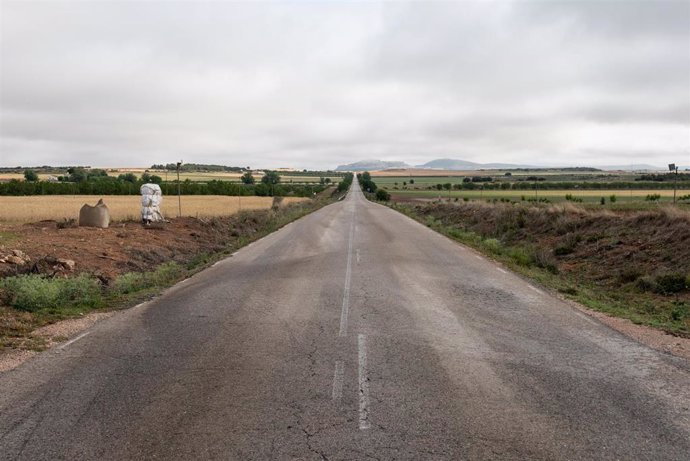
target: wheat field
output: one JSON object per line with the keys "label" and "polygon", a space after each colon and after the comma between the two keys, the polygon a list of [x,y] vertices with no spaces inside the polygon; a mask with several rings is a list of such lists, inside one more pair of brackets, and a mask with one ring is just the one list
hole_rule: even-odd
{"label": "wheat field", "polygon": [[[140,220],[140,196],[76,196],[54,195],[52,196],[32,196],[24,197],[0,196],[0,222],[15,222],[22,223],[46,220],[78,219],[79,211],[83,204],[95,205],[101,197],[108,207],[113,220]],[[240,210],[268,209],[272,206],[273,197],[193,195],[195,196],[181,196],[182,215],[204,217],[233,215]],[[176,196],[167,196],[163,198],[162,212],[165,217],[176,217],[178,212],[178,201]],[[282,206],[310,199],[295,197],[284,197]]]}

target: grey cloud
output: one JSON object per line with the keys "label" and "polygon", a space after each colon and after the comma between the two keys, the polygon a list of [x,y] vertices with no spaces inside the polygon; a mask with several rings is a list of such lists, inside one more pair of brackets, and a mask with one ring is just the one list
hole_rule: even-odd
{"label": "grey cloud", "polygon": [[[161,163],[183,155],[188,161],[325,168],[361,158],[379,157],[421,163],[437,156],[463,157],[467,160],[538,163],[547,152],[551,160],[571,163],[579,155],[583,162],[616,163],[634,148],[651,156],[646,163],[690,150],[690,6],[685,2],[575,2],[254,3],[214,2],[4,2],[0,38],[0,164],[35,163],[85,163],[110,165]],[[658,138],[656,149],[638,149]]]}

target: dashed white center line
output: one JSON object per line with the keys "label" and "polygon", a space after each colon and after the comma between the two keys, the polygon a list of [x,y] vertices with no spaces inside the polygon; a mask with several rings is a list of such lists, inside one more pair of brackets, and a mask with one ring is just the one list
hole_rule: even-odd
{"label": "dashed white center line", "polygon": [[495,268],[500,272],[506,274],[507,274],[507,271],[504,270],[500,268]]}
{"label": "dashed white center line", "polygon": [[360,250],[358,249],[356,249],[356,260],[359,265],[360,262]]}
{"label": "dashed white center line", "polygon": [[332,400],[340,400],[342,396],[343,385],[344,375],[344,361],[336,361],[335,365],[335,369],[333,381],[332,392]]}
{"label": "dashed white center line", "polygon": [[371,427],[369,419],[369,384],[367,366],[366,336],[362,334],[358,334],[359,378],[359,430],[365,430]]}
{"label": "dashed white center line", "polygon": [[59,346],[58,345],[58,349],[63,349],[81,339],[89,335],[91,333],[89,332],[85,332]]}
{"label": "dashed white center line", "polygon": [[351,278],[352,258],[352,250],[354,231],[354,216],[352,217],[349,235],[347,255],[347,263],[342,306],[340,323],[339,336],[343,337],[347,335],[348,320],[349,312],[349,302]]}

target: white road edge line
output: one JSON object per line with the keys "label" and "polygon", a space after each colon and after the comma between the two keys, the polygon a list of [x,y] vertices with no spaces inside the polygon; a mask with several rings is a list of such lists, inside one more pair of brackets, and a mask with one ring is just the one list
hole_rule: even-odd
{"label": "white road edge line", "polygon": [[359,430],[365,430],[371,427],[369,419],[369,386],[367,366],[366,336],[362,334],[358,334],[359,381]]}
{"label": "white road edge line", "polygon": [[349,303],[351,279],[352,261],[352,250],[354,231],[354,215],[351,223],[349,235],[346,273],[341,314],[339,336],[343,337],[347,335],[349,308]]}
{"label": "white road edge line", "polygon": [[497,267],[496,269],[500,272],[506,274],[507,274],[507,271],[506,271],[502,269]]}
{"label": "white road edge line", "polygon": [[483,260],[483,258],[477,255],[473,255],[476,256],[474,257],[480,260]]}
{"label": "white road edge line", "polygon": [[332,400],[340,400],[342,396],[343,385],[344,375],[344,361],[335,361],[335,369],[333,381],[332,392]]}
{"label": "white road edge line", "polygon": [[540,290],[529,284],[527,286],[534,291],[540,294],[542,294],[544,293]]}
{"label": "white road edge line", "polygon": [[61,350],[81,339],[89,335],[91,333],[89,332],[85,332],[57,347]]}
{"label": "white road edge line", "polygon": [[576,311],[575,310],[575,314],[579,317],[593,325],[598,326],[599,326],[599,323],[598,323],[589,316],[583,313]]}

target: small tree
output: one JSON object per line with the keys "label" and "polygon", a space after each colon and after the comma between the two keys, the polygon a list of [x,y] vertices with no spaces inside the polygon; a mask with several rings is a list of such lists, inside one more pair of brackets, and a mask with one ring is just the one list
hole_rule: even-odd
{"label": "small tree", "polygon": [[147,172],[146,172],[142,174],[141,178],[141,182],[143,183],[147,183],[162,184],[162,180],[163,181],[161,177],[156,175],[152,175]]}
{"label": "small tree", "polygon": [[28,169],[24,171],[24,175],[25,181],[31,182],[35,182],[39,180],[39,178],[37,174],[34,170]]}
{"label": "small tree", "polygon": [[[125,174],[120,174],[117,179],[120,181],[128,182],[133,183],[133,184],[137,182],[137,178],[135,174],[131,173],[127,173]],[[149,174],[145,173],[141,176],[143,180],[146,175],[146,179],[148,179]],[[149,182],[145,180],[144,180],[144,182]]]}
{"label": "small tree", "polygon": [[67,170],[69,174],[69,181],[74,182],[79,182],[86,181],[88,177],[87,173],[84,168],[78,167],[72,167]]}
{"label": "small tree", "polygon": [[414,184],[415,182],[415,180],[414,179],[410,179],[409,182],[410,184]]}
{"label": "small tree", "polygon": [[252,171],[247,171],[242,175],[240,179],[241,179],[242,183],[249,185],[253,184],[255,183],[255,179],[251,172]]}
{"label": "small tree", "polygon": [[280,175],[275,171],[266,170],[264,175],[261,179],[261,183],[273,185],[280,183]]}

